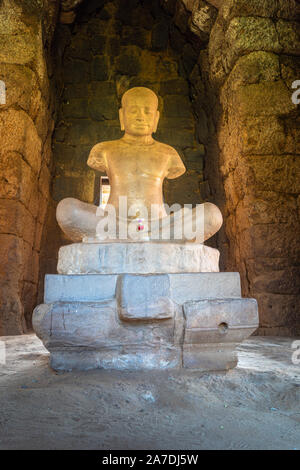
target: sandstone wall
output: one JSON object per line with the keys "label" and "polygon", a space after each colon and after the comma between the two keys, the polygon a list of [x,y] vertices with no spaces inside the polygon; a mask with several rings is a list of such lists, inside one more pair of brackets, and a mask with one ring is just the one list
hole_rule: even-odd
{"label": "sandstone wall", "polygon": [[0,138],[1,142],[0,153],[0,334],[17,334],[26,330],[26,321],[30,322],[32,310],[36,303],[41,237],[49,196],[49,187],[51,176],[51,137],[53,126],[51,115],[50,90],[46,62],[46,56],[49,50],[57,14],[57,2],[32,0],[23,1],[1,0],[0,5],[0,80],[4,81],[6,86],[6,104],[0,105]]}
{"label": "sandstone wall", "polygon": [[[211,34],[209,46],[210,74],[211,84],[218,91],[222,108],[218,131],[218,141],[221,152],[218,164],[221,170],[225,194],[225,227],[229,242],[228,257],[226,263],[226,270],[238,270],[242,277],[243,294],[258,299],[260,316],[260,334],[299,334],[300,288],[299,223],[300,185],[299,108],[292,103],[292,82],[300,77],[300,52],[299,25],[296,21],[296,1],[227,0],[223,4]],[[216,180],[210,183],[218,185],[220,181]]]}

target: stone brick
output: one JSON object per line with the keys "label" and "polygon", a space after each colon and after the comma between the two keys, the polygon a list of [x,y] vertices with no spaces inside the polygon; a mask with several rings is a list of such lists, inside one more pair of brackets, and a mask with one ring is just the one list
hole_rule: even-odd
{"label": "stone brick", "polygon": [[300,229],[299,224],[295,221],[292,227],[285,224],[257,225],[251,227],[248,233],[244,231],[243,236],[245,241],[250,236],[253,251],[251,256],[258,257],[266,257],[275,258],[284,257],[296,259],[299,259],[300,253],[300,249],[297,235]]}
{"label": "stone brick", "polygon": [[255,296],[258,302],[259,311],[264,313],[260,317],[260,327],[278,327],[293,328],[294,325],[297,325],[297,318],[300,305],[299,296],[295,295],[285,295],[266,293],[255,293]]}
{"label": "stone brick", "polygon": [[229,0],[224,3],[222,9],[222,14],[225,20],[228,21],[235,17],[245,16],[249,16],[268,17],[270,18],[278,16],[287,17],[292,17],[294,13],[292,11],[296,9],[296,5],[294,0],[280,0],[279,2],[275,2],[272,0]]}
{"label": "stone brick", "polygon": [[260,156],[248,157],[248,163],[252,170],[256,182],[257,188],[267,191],[272,191],[298,194],[300,190],[300,172],[299,170],[300,164],[298,156],[288,155],[273,155],[271,156]]}
{"label": "stone brick", "polygon": [[9,151],[1,154],[0,163],[0,198],[20,199],[25,205],[28,205],[31,192],[32,176],[32,171],[30,166],[22,157],[19,153]]}
{"label": "stone brick", "polygon": [[108,95],[115,95],[116,93],[116,85],[114,82],[110,81],[102,81],[104,82],[98,81],[100,82],[92,82],[90,83],[89,92],[89,99],[91,100],[98,99],[102,99],[102,97],[106,97]]}
{"label": "stone brick", "polygon": [[164,115],[167,117],[192,117],[191,111],[191,107],[189,99],[183,96],[177,95],[166,95],[164,99]]}
{"label": "stone brick", "polygon": [[201,108],[200,107],[197,111],[198,117],[197,115],[196,128],[197,136],[200,143],[202,143],[206,144],[209,135],[207,117],[205,111]]}
{"label": "stone brick", "polygon": [[59,201],[64,198],[69,197],[74,197],[78,198],[82,201],[92,203],[94,198],[94,171],[88,171],[85,175],[81,177],[77,177],[59,176],[55,177],[53,183],[53,197],[55,201]]}
{"label": "stone brick", "polygon": [[56,143],[54,150],[54,160],[57,167],[67,172],[71,169],[75,172],[81,171],[81,172],[86,170],[87,159],[92,146],[91,144],[71,146],[63,143]]}
{"label": "stone brick", "polygon": [[52,177],[52,175],[48,167],[44,162],[41,167],[41,168],[38,181],[38,186],[39,190],[46,199],[50,198],[49,197],[49,190]]}
{"label": "stone brick", "polygon": [[41,142],[33,122],[29,116],[23,111],[17,111],[13,109],[1,112],[0,121],[0,132],[2,152],[18,152],[25,158],[35,172],[39,172],[41,161]]}
{"label": "stone brick", "polygon": [[155,24],[152,30],[151,45],[153,50],[158,51],[164,50],[167,48],[169,39],[169,26],[167,21],[163,20]]}
{"label": "stone brick", "polygon": [[86,83],[76,83],[72,84],[69,84],[65,86],[64,93],[63,95],[65,100],[76,99],[84,99],[87,97],[88,93],[88,84]]}
{"label": "stone brick", "polygon": [[[39,100],[41,95],[38,87],[37,78],[34,72],[29,67],[12,64],[1,64],[0,76],[0,80],[4,81],[6,88],[6,106],[18,106],[28,113],[33,120],[36,115]],[[1,106],[2,110],[3,106]]]}
{"label": "stone brick", "polygon": [[162,115],[159,122],[159,128],[163,134],[164,129],[169,129],[173,128],[182,129],[194,130],[194,120],[191,116],[189,117],[174,117],[168,118],[163,115]]}
{"label": "stone brick", "polygon": [[254,117],[245,118],[241,127],[240,139],[241,149],[244,155],[264,155],[289,153],[293,154],[296,150],[294,139],[292,135],[287,135],[284,121],[276,116],[269,116],[266,124],[266,120],[264,116],[260,117]]}
{"label": "stone brick", "polygon": [[74,120],[70,121],[70,127],[68,131],[66,142],[73,145],[82,145],[89,144],[92,146],[97,143],[97,125],[94,123],[87,120],[79,119],[81,120]]}
{"label": "stone brick", "polygon": [[296,105],[292,103],[290,91],[286,87],[282,80],[274,82],[247,85],[240,88],[233,94],[232,107],[235,111],[237,113],[243,116],[252,116],[256,117],[259,116],[282,115],[287,114],[296,109]]}
{"label": "stone brick", "polygon": [[[69,47],[66,51],[66,54],[70,57],[74,59],[79,59],[89,61],[91,57],[91,48],[93,51],[93,45],[94,44],[89,42],[86,37],[84,38],[77,35],[76,35],[72,37],[71,43]],[[97,54],[101,54],[100,50]],[[104,51],[104,47],[103,45],[103,49]]]}
{"label": "stone brick", "polygon": [[179,78],[175,79],[166,81],[162,81],[160,84],[160,96],[164,96],[168,94],[174,95],[176,94],[184,96],[188,96],[189,92],[189,89],[188,82],[182,78]]}
{"label": "stone brick", "polygon": [[282,20],[278,20],[276,24],[276,31],[277,29],[280,44],[282,47],[283,52],[287,54],[300,55],[300,42],[299,23],[294,22],[290,22]]}
{"label": "stone brick", "polygon": [[193,147],[195,142],[194,135],[194,131],[189,131],[185,129],[170,128],[168,129],[162,129],[161,131],[159,128],[155,135],[155,138],[169,145],[183,149],[189,147]]}
{"label": "stone brick", "polygon": [[[87,81],[89,77],[89,65],[87,62],[79,60],[73,60],[71,61],[69,60],[64,63],[63,73],[65,84],[83,83]],[[105,77],[104,80],[106,79]]]}
{"label": "stone brick", "polygon": [[135,28],[127,26],[123,26],[121,36],[121,45],[132,45],[137,46],[141,48],[146,48],[150,46],[150,36],[148,31],[144,29],[139,27],[135,27]]}
{"label": "stone brick", "polygon": [[25,281],[24,280],[23,284],[21,297],[24,310],[24,315],[26,320],[27,326],[29,329],[31,326],[31,319],[32,313],[34,309],[37,304],[37,285],[33,283]]}
{"label": "stone brick", "polygon": [[280,77],[279,59],[277,55],[273,53],[262,51],[258,51],[239,57],[230,74],[227,80],[225,90],[221,91],[225,94],[229,86],[231,91],[237,89],[241,86],[262,82],[269,82],[278,80]]}
{"label": "stone brick", "polygon": [[248,17],[239,17],[233,19],[230,23],[225,35],[225,38],[228,44],[227,49],[227,55],[231,63],[235,62],[235,58],[246,53],[257,51],[268,51],[277,53],[281,52],[282,49],[275,26],[272,20],[268,18]]}
{"label": "stone brick", "polygon": [[111,120],[118,119],[118,103],[115,96],[104,96],[100,99],[94,99],[90,101],[89,105],[89,109],[90,115],[92,119],[101,121],[106,119]]}
{"label": "stone brick", "polygon": [[259,276],[254,277],[251,281],[251,287],[254,292],[281,294],[283,295],[288,294],[300,295],[300,267],[289,267],[283,270],[269,271]]}
{"label": "stone brick", "polygon": [[109,37],[107,40],[107,54],[112,57],[114,57],[119,56],[120,52],[120,40],[118,36],[112,36],[114,37]]}
{"label": "stone brick", "polygon": [[205,151],[204,146],[200,146],[196,149],[194,149],[188,148],[184,150],[184,154],[187,161],[187,164],[189,168],[193,168],[198,170],[199,171],[203,171],[204,165],[204,159]]}
{"label": "stone brick", "polygon": [[209,38],[209,34],[213,26],[217,16],[217,11],[214,7],[210,5],[205,1],[199,0],[197,7],[192,9],[192,14],[190,20],[190,28],[193,33],[197,35],[203,40]]}
{"label": "stone brick", "polygon": [[171,24],[170,27],[170,43],[172,48],[177,52],[182,52],[182,50],[186,42],[185,37],[175,25]]}
{"label": "stone brick", "polygon": [[140,71],[141,65],[140,67],[140,62],[138,56],[135,51],[131,50],[133,51],[127,50],[129,51],[125,53],[116,58],[115,65],[116,71],[122,74],[132,76],[137,75]]}
{"label": "stone brick", "polygon": [[99,55],[105,54],[106,41],[106,37],[105,36],[101,36],[96,34],[91,37],[88,44],[90,47],[93,54],[98,56]]}
{"label": "stone brick", "polygon": [[183,47],[182,54],[182,61],[184,69],[187,75],[189,75],[192,71],[197,61],[198,56],[198,52],[189,44],[188,43]]}
{"label": "stone brick", "polygon": [[0,209],[0,232],[9,234],[17,236],[24,239],[29,243],[33,244],[34,238],[35,221],[31,215],[25,207],[19,201],[9,200],[1,200]]}
{"label": "stone brick", "polygon": [[62,112],[64,117],[67,118],[87,118],[88,116],[88,103],[87,99],[81,99],[73,98],[66,102],[63,107]]}
{"label": "stone brick", "polygon": [[33,16],[30,22],[21,21],[21,12],[12,7],[13,8],[5,8],[5,14],[2,13],[0,17],[0,30],[2,33],[0,36],[0,63],[20,64],[23,65],[35,61],[36,55],[40,49],[39,36],[36,31],[36,20]]}
{"label": "stone brick", "polygon": [[[148,30],[151,31],[153,27],[154,21],[154,19],[149,9],[150,8],[146,8],[141,5],[139,5],[134,11],[132,15],[131,21],[133,26],[139,26]],[[144,5],[147,7],[147,4]]]}
{"label": "stone brick", "polygon": [[99,81],[103,81],[107,80],[109,75],[107,58],[104,56],[101,56],[94,58],[92,63],[91,66],[91,74],[92,80]]}
{"label": "stone brick", "polygon": [[121,320],[130,321],[165,320],[163,319],[173,318],[174,314],[174,305],[170,298],[170,283],[169,276],[165,274],[155,275],[136,275],[126,274],[118,277],[117,292],[118,312]]}

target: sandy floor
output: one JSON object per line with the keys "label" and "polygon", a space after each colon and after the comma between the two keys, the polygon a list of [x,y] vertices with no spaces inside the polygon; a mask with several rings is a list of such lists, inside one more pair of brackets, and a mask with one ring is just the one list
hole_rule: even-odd
{"label": "sandy floor", "polygon": [[20,337],[1,337],[6,344],[7,360],[5,366],[0,364],[0,449],[164,449],[300,449],[300,366],[291,363],[292,339],[266,338],[254,338],[244,343],[240,350],[238,368],[227,373],[165,372],[148,373],[105,371],[71,372],[58,374],[48,368],[48,354],[34,334]]}

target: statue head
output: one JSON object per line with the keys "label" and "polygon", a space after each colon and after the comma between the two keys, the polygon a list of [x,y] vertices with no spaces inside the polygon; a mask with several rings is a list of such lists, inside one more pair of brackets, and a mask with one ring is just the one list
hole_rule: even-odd
{"label": "statue head", "polygon": [[125,133],[135,136],[145,136],[150,135],[154,132],[156,132],[159,119],[158,103],[158,99],[155,93],[150,89],[143,87],[136,87],[125,92],[122,98],[122,106],[119,112],[121,130],[125,130]]}

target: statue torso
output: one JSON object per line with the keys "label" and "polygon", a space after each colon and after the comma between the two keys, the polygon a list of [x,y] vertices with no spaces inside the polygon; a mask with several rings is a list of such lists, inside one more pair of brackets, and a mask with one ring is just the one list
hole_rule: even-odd
{"label": "statue torso", "polygon": [[119,196],[127,196],[128,207],[134,203],[138,210],[144,206],[149,212],[151,204],[156,204],[161,207],[159,217],[166,215],[163,206],[163,198],[162,187],[163,181],[167,173],[170,155],[168,151],[168,146],[155,141],[149,145],[127,143],[121,140],[108,142],[104,143],[103,153],[106,163],[106,167],[111,187],[111,194],[108,202],[118,208],[119,206]]}

